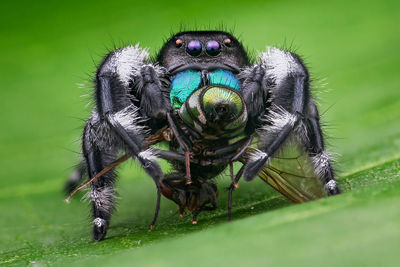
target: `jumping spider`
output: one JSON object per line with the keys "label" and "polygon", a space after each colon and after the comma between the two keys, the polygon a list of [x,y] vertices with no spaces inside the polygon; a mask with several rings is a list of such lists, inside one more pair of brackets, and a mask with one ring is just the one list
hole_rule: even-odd
{"label": "jumping spider", "polygon": [[[82,142],[84,161],[76,179],[69,184],[69,190],[74,189],[86,170],[88,177],[93,177],[116,160],[120,150],[135,159],[153,179],[157,188],[157,205],[153,225],[157,217],[161,194],[175,202],[179,207],[180,215],[186,210],[192,211],[194,224],[199,211],[216,209],[218,190],[212,179],[230,167],[232,183],[229,189],[229,219],[231,213],[232,193],[242,175],[247,182],[258,176],[294,202],[301,202],[339,193],[328,154],[325,149],[317,108],[311,95],[309,73],[300,57],[292,52],[270,47],[264,52],[260,53],[255,61],[251,61],[241,43],[230,33],[219,31],[189,31],[178,33],[170,37],[160,50],[155,61],[151,59],[147,50],[136,45],[115,50],[108,54],[98,68],[95,80],[95,107],[84,128]],[[103,240],[106,235],[115,201],[114,192],[115,173],[111,170],[92,183],[90,194],[93,216],[93,237],[95,241]],[[165,159],[173,165],[175,171],[165,176],[157,163],[156,158]],[[169,150],[155,149],[153,145],[160,142],[168,143]],[[239,161],[243,164],[235,176],[232,163]],[[286,159],[296,163],[295,167],[282,161]]]}

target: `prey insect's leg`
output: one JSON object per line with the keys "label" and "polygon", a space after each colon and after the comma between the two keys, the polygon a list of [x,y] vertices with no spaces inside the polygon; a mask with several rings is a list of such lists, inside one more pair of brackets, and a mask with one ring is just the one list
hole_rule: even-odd
{"label": "prey insect's leg", "polygon": [[153,229],[158,217],[160,208],[161,194],[161,189],[160,184],[158,184],[156,185],[157,189],[157,196],[155,212],[153,219],[149,228],[149,232],[150,231]]}
{"label": "prey insect's leg", "polygon": [[232,206],[232,197],[234,189],[238,188],[238,183],[240,179],[243,174],[245,167],[245,165],[243,165],[236,175],[236,177],[234,177],[234,175],[233,162],[237,161],[243,154],[250,145],[253,139],[253,136],[250,136],[248,139],[240,149],[234,156],[229,163],[231,181],[233,181],[228,189],[228,221],[231,221],[232,213],[231,214]]}
{"label": "prey insect's leg", "polygon": [[[250,136],[244,144],[236,154],[234,155],[229,163],[230,173],[230,175],[232,183],[229,189],[229,194],[228,201],[230,204],[231,207],[232,199],[232,193],[234,188],[238,188],[238,182],[241,177],[242,174],[244,169],[242,165],[242,168],[239,170],[238,175],[240,175],[235,177],[237,178],[234,178],[234,175],[233,162],[237,161],[243,154],[250,145],[253,139],[253,136]],[[232,187],[233,185],[233,189]]]}
{"label": "prey insect's leg", "polygon": [[247,138],[246,142],[244,144],[236,154],[231,160],[231,162],[234,162],[238,160],[243,154],[249,146],[250,146],[253,139],[253,136],[249,136],[251,137]]}
{"label": "prey insect's leg", "polygon": [[233,162],[231,162],[229,163],[230,175],[231,181],[235,188],[239,187],[238,186],[236,182],[235,184],[234,170],[233,166]]}
{"label": "prey insect's leg", "polygon": [[245,167],[245,165],[243,165],[236,175],[236,176],[229,188],[228,195],[228,221],[231,221],[232,217],[232,197],[234,189],[237,188],[237,185],[240,179],[243,174]]}
{"label": "prey insect's leg", "polygon": [[185,155],[185,160],[186,174],[187,184],[191,184],[192,182],[191,178],[190,165],[190,151],[188,146],[184,141],[179,130],[178,129],[170,113],[167,113],[167,116],[168,122],[178,143],[180,147],[183,151]]}
{"label": "prey insect's leg", "polygon": [[[235,177],[234,179],[234,174],[233,163],[239,159],[250,145],[253,139],[253,136],[250,136],[244,144],[240,149],[232,158],[229,163],[230,173],[232,184],[235,188],[238,188],[238,182],[237,184]],[[241,177],[237,177],[237,180],[241,179],[239,178]],[[242,175],[241,173],[240,176]]]}
{"label": "prey insect's leg", "polygon": [[200,210],[196,211],[194,211],[193,214],[192,220],[192,224],[197,224],[197,217],[200,212]]}
{"label": "prey insect's leg", "polygon": [[185,162],[186,160],[185,154],[179,153],[179,152],[164,150],[157,149],[153,149],[154,154],[158,157],[162,159],[173,161],[172,160],[178,161]]}
{"label": "prey insect's leg", "polygon": [[217,206],[216,199],[211,199],[210,202],[211,206],[204,206],[194,211],[193,210],[192,216],[193,214],[192,220],[192,224],[196,224],[198,223],[197,216],[201,213],[199,212],[206,211],[213,211],[217,209]]}

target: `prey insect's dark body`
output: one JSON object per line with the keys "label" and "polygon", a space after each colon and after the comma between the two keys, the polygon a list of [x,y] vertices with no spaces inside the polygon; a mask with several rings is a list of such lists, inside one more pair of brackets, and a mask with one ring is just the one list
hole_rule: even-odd
{"label": "prey insect's dark body", "polygon": [[[301,60],[296,54],[275,48],[269,48],[259,55],[257,62],[250,62],[245,50],[235,37],[228,33],[219,31],[193,31],[178,33],[167,40],[154,61],[150,60],[148,52],[138,46],[130,46],[111,52],[99,67],[96,76],[96,106],[84,129],[82,146],[84,161],[89,177],[93,177],[117,159],[118,152],[122,150],[137,161],[153,179],[157,188],[157,201],[156,212],[152,224],[156,222],[161,194],[177,203],[181,214],[186,210],[192,211],[194,224],[199,211],[216,209],[218,191],[213,179],[229,166],[232,182],[229,191],[228,213],[230,218],[233,191],[242,175],[247,182],[258,175],[262,179],[294,202],[301,202],[339,193],[320,127],[318,111],[312,99],[309,87],[309,73]],[[110,171],[91,183],[90,198],[92,202],[94,240],[98,241],[105,237],[114,205],[114,172]],[[167,159],[174,166],[175,172],[165,175],[156,162],[157,158]],[[296,164],[293,171],[287,169],[282,162],[285,157]],[[153,145],[160,142],[168,142],[169,150],[155,149]],[[235,176],[232,163],[239,161],[244,164]],[[70,189],[76,186],[83,174],[81,170],[75,177],[75,182],[70,182]]]}

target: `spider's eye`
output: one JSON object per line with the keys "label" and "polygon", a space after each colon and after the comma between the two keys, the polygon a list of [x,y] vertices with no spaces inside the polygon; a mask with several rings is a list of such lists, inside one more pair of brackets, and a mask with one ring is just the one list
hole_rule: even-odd
{"label": "spider's eye", "polygon": [[206,50],[207,54],[211,56],[215,56],[219,54],[221,50],[221,46],[220,46],[219,42],[212,40],[208,42],[207,42],[206,46]]}
{"label": "spider's eye", "polygon": [[225,46],[230,47],[231,47],[232,43],[232,42],[230,38],[226,38],[226,40],[225,38],[223,42]]}
{"label": "spider's eye", "polygon": [[200,54],[202,50],[202,46],[199,40],[193,40],[189,42],[187,46],[187,52],[192,56],[196,56],[200,55]]}
{"label": "spider's eye", "polygon": [[175,42],[176,47],[179,48],[183,45],[183,41],[181,39],[177,39]]}

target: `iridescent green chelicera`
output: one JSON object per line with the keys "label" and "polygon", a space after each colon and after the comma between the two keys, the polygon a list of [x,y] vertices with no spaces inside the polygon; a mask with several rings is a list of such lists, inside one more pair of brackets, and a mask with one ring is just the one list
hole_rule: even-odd
{"label": "iridescent green chelicera", "polygon": [[200,87],[202,77],[200,71],[188,70],[179,73],[174,77],[171,83],[170,99],[172,108],[180,108],[182,105],[191,94]]}
{"label": "iridescent green chelicera", "polygon": [[219,69],[209,73],[209,76],[210,84],[215,85],[222,85],[231,88],[235,90],[239,90],[240,85],[239,82],[236,77],[233,73],[227,70]]}
{"label": "iridescent green chelicera", "polygon": [[[187,70],[177,74],[172,80],[170,90],[170,99],[172,108],[180,108],[189,96],[201,86],[202,76],[201,71],[191,70]],[[208,73],[208,77],[210,85],[219,85],[230,88],[234,90],[239,90],[240,87],[239,82],[233,73],[227,70],[217,69]]]}

